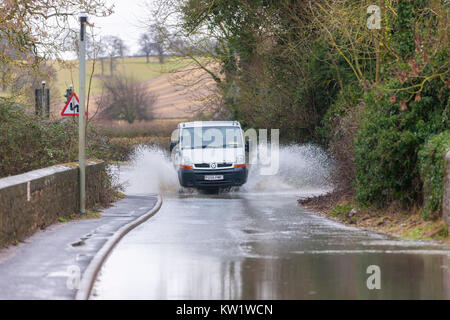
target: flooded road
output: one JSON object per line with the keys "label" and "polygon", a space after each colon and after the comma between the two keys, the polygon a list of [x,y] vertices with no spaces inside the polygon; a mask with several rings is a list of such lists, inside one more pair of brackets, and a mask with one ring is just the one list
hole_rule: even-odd
{"label": "flooded road", "polygon": [[[94,288],[92,299],[450,299],[450,250],[434,243],[401,241],[392,240],[385,236],[342,225],[318,216],[297,205],[297,198],[322,191],[312,182],[305,188],[287,189],[279,186],[271,190],[264,190],[256,183],[241,191],[221,194],[182,194],[164,189],[163,205],[159,213],[124,237],[114,250],[104,265]],[[144,193],[151,190],[151,185],[136,184],[135,170],[124,170],[121,176],[131,180],[126,193]],[[369,290],[367,286],[367,268],[374,265],[380,268],[381,289]],[[154,175],[151,180],[167,187],[171,183],[161,183]],[[143,170],[136,170],[141,172],[140,177],[145,177]]]}

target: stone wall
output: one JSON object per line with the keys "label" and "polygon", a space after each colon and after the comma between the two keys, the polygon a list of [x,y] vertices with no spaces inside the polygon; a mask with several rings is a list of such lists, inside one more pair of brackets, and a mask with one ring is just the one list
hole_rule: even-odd
{"label": "stone wall", "polygon": [[[68,218],[72,214],[79,211],[79,172],[77,164],[65,164],[37,170],[23,174],[0,179],[0,247],[22,240],[38,230],[46,227],[57,221],[59,217]],[[100,201],[105,175],[105,163],[89,161],[86,168],[87,178],[86,187],[88,208]]]}
{"label": "stone wall", "polygon": [[450,151],[448,151],[445,157],[445,167],[444,180],[443,201],[443,218],[446,224],[449,228],[450,230]]}

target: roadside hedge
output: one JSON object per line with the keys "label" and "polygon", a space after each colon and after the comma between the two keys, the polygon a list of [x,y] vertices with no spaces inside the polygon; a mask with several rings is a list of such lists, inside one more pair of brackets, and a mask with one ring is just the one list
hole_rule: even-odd
{"label": "roadside hedge", "polygon": [[[395,90],[406,86],[397,80],[393,80],[378,91],[372,91],[364,96],[365,108],[361,117],[360,127],[355,140],[355,156],[356,172],[355,189],[356,199],[363,204],[384,207],[395,201],[407,206],[420,202],[422,193],[422,184],[419,171],[418,152],[421,147],[431,136],[449,129],[450,110],[448,106],[450,89],[439,80],[430,81],[426,84],[421,92],[420,99],[409,99],[409,92]],[[392,92],[397,92],[396,96]]]}
{"label": "roadside hedge", "polygon": [[[11,102],[5,101],[0,101],[0,177],[10,176],[41,168],[63,163],[77,161],[78,153],[78,124],[73,119],[51,120],[44,120],[28,113],[25,107],[20,107]],[[100,134],[94,126],[90,125],[87,135],[87,156],[107,161],[114,160],[123,160],[122,158],[130,154],[123,154],[123,149],[117,147],[117,143],[115,143],[109,138]]]}
{"label": "roadside hedge", "polygon": [[76,156],[77,137],[74,125],[69,121],[50,121],[38,119],[37,117],[27,114],[25,107],[19,107],[7,102],[0,102],[0,177],[13,175],[59,163],[74,161]]}
{"label": "roadside hedge", "polygon": [[428,219],[434,216],[438,216],[441,214],[444,183],[443,179],[445,171],[445,155],[450,149],[450,130],[447,130],[436,135],[431,136],[425,144],[424,144],[419,152],[420,176],[423,183],[423,189],[424,205],[421,210],[421,214],[424,219]]}

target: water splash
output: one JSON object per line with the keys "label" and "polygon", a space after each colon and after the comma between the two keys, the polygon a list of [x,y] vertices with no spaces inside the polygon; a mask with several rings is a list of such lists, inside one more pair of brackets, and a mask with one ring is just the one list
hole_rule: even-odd
{"label": "water splash", "polygon": [[142,147],[137,149],[130,165],[120,167],[119,177],[120,181],[124,186],[124,192],[127,194],[148,194],[152,193],[165,194],[178,192],[179,188],[177,173],[167,152],[157,147]]}
{"label": "water splash", "polygon": [[283,192],[281,193],[289,192],[304,191],[306,190],[328,192],[332,189],[329,177],[330,177],[331,163],[326,153],[320,147],[311,144],[301,145],[280,146],[279,153],[279,169],[277,174],[268,176],[259,174],[261,166],[257,164],[249,167],[249,175],[247,184],[242,187],[243,191],[250,192]]}
{"label": "water splash", "polygon": [[[265,176],[260,174],[261,167],[257,164],[249,166],[249,175],[247,184],[232,192],[245,193],[268,193],[272,194],[279,193],[310,193],[325,193],[332,189],[328,179],[331,168],[330,162],[325,152],[319,147],[312,145],[292,145],[290,146],[280,146],[280,164],[278,174],[270,176]],[[152,193],[167,194],[190,191],[195,193],[195,190],[185,190],[180,187],[176,171],[167,152],[157,147],[143,147],[138,149],[134,158],[130,165],[120,167],[120,182],[124,185],[126,194],[148,194]]]}

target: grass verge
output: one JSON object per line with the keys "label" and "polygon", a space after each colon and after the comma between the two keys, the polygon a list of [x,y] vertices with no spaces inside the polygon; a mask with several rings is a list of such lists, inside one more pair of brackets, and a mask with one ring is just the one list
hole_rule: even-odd
{"label": "grass verge", "polygon": [[[88,209],[86,215],[82,215],[78,213],[72,213],[69,218],[59,217],[58,220],[59,222],[64,223],[71,221],[84,220],[89,220],[100,219],[102,216],[102,211],[107,208],[107,207],[100,205],[98,205],[91,209]],[[116,191],[114,195],[113,194],[112,202],[115,202],[126,197],[126,195],[119,191]]]}
{"label": "grass verge", "polygon": [[401,239],[410,240],[437,240],[443,243],[450,244],[450,238],[448,229],[442,219],[438,219],[425,221],[420,214],[420,208],[415,208],[408,210],[403,209],[395,204],[386,209],[380,209],[363,207],[359,205],[350,197],[346,197],[337,193],[332,193],[327,195],[304,199],[299,199],[299,204],[329,219],[370,231],[387,234]]}

